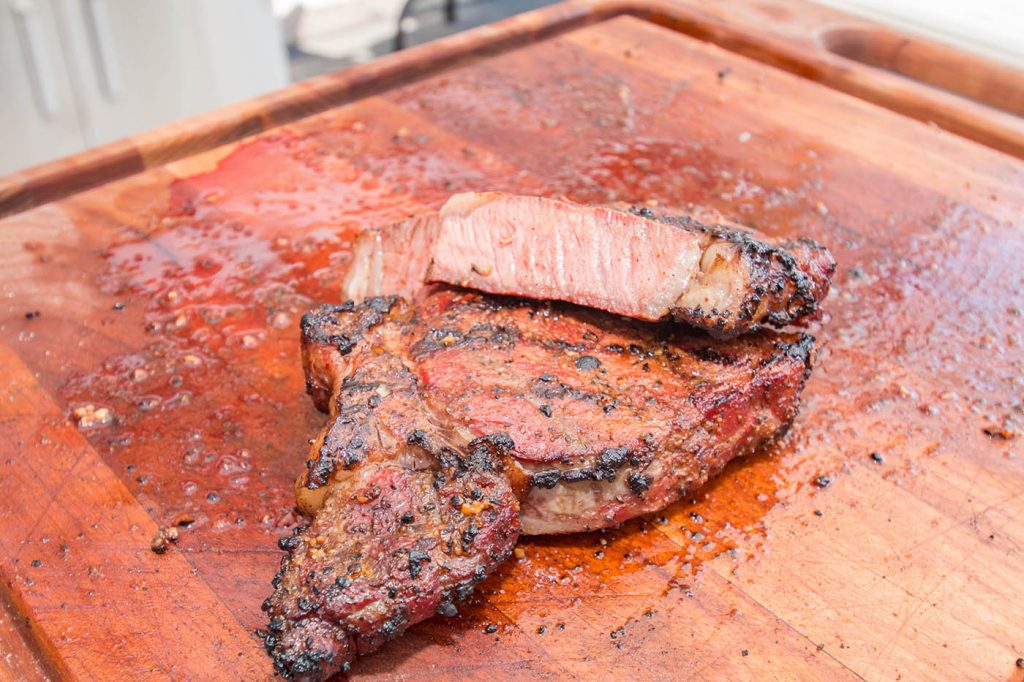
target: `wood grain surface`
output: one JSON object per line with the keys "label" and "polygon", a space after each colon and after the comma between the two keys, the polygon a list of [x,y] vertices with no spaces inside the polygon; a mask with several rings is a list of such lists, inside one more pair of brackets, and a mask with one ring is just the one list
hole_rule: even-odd
{"label": "wood grain surface", "polygon": [[[275,541],[297,523],[290,485],[323,418],[304,395],[296,321],[314,302],[335,300],[354,234],[439,204],[454,191],[490,189],[568,196],[578,201],[708,205],[774,235],[809,235],[831,247],[840,265],[824,314],[810,326],[821,346],[800,416],[788,437],[764,452],[736,463],[696,498],[609,532],[524,540],[521,553],[478,589],[459,617],[429,620],[354,666],[354,679],[1024,679],[1020,602],[1024,589],[1024,270],[1024,163],[1014,157],[640,17],[618,16],[534,40],[285,124],[242,141],[191,154],[0,220],[0,588],[7,617],[0,631],[0,674],[77,679],[262,679],[272,671],[253,631],[264,625],[260,606],[280,558]],[[163,527],[177,527],[179,540],[158,556],[150,543]]]}

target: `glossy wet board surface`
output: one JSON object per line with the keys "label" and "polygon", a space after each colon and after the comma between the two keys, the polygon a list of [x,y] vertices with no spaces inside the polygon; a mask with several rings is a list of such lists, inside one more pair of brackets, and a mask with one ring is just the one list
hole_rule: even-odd
{"label": "glossy wet board surface", "polygon": [[[322,420],[303,392],[297,320],[315,302],[334,300],[357,231],[438,206],[453,192],[490,189],[561,196],[584,202],[633,201],[667,206],[698,202],[774,235],[808,235],[830,246],[840,265],[823,316],[809,325],[821,345],[800,415],[790,435],[767,451],[735,463],[696,498],[610,532],[524,540],[519,554],[481,587],[458,618],[435,618],[355,665],[352,677],[625,678],[790,676],[812,678],[1022,677],[1019,598],[1024,586],[1024,450],[1024,275],[1021,270],[1024,165],[1007,156],[635,18],[618,18],[485,60],[0,221],[0,425],[0,571],[6,596],[37,652],[59,674],[85,678],[120,668],[181,677],[268,677],[271,668],[252,632],[265,624],[259,608],[280,558],[275,542],[297,522],[290,485]],[[161,526],[178,526],[180,540],[161,556],[149,550]],[[86,428],[88,408],[111,421]]]}

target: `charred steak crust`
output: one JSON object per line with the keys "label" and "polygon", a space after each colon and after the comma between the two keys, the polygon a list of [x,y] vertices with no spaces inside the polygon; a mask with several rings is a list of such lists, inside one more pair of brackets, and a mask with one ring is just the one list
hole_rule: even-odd
{"label": "charred steak crust", "polygon": [[418,470],[384,463],[369,464],[353,484],[335,488],[309,526],[280,542],[287,554],[274,581],[275,591],[266,604],[271,620],[263,642],[282,676],[320,678],[346,669],[355,656],[373,651],[417,622],[434,615],[456,616],[456,604],[471,595],[474,587],[510,556],[519,534],[518,502],[501,470],[501,461],[488,442],[471,443],[468,457],[443,447],[437,454],[438,469]]}
{"label": "charred steak crust", "polygon": [[348,355],[367,330],[382,322],[399,299],[395,296],[369,297],[357,306],[351,299],[339,305],[322,305],[304,315],[300,325],[302,337],[303,363],[306,379],[306,390],[320,411],[327,412],[333,377],[309,372],[311,364],[307,351],[314,348],[322,353],[324,347],[333,347],[342,356]]}
{"label": "charred steak crust", "polygon": [[265,608],[271,619],[264,641],[281,675],[317,679],[347,668],[348,663],[434,614],[454,615],[456,603],[509,556],[520,533],[568,532],[606,527],[661,508],[704,483],[729,461],[783,434],[795,415],[800,393],[811,365],[814,341],[809,335],[760,332],[713,343],[706,335],[669,323],[647,323],[566,304],[490,296],[436,286],[414,308],[398,298],[381,298],[314,309],[302,321],[303,359],[310,395],[331,418],[311,447],[306,469],[295,484],[299,508],[314,520],[281,544],[287,552]]}
{"label": "charred steak crust", "polygon": [[747,261],[751,279],[745,296],[733,315],[733,310],[703,310],[699,307],[673,308],[669,312],[674,319],[704,329],[719,338],[735,335],[736,331],[755,331],[762,327],[762,323],[781,329],[800,318],[815,313],[819,302],[827,292],[828,283],[837,265],[829,250],[810,239],[803,238],[785,242],[771,243],[757,239],[749,232],[737,226],[706,225],[689,216],[676,216],[656,213],[648,207],[634,207],[629,210],[635,215],[669,224],[685,231],[702,234],[734,244],[742,258]]}

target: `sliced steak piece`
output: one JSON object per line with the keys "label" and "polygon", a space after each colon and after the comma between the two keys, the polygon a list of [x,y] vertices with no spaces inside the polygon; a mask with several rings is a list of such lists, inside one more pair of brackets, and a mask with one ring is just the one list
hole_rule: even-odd
{"label": "sliced steak piece", "polygon": [[423,288],[440,224],[438,214],[432,213],[417,216],[389,226],[363,231],[355,239],[350,264],[341,285],[341,300],[361,301],[365,298],[384,295],[398,295],[410,299]]}
{"label": "sliced steak piece", "polygon": [[[728,222],[715,212],[697,207],[688,214],[663,215],[633,206],[589,207],[540,198],[489,193],[456,195],[438,212],[361,233],[354,243],[352,264],[341,285],[342,299],[362,300],[370,296],[397,295],[411,299],[424,293],[427,281],[444,282],[499,294],[569,301],[649,321],[671,318],[704,329],[717,338],[728,338],[766,326],[782,327],[814,311],[827,293],[835,263],[827,249],[808,239],[776,243],[750,229]],[[519,210],[529,213],[532,206],[552,212],[551,222],[529,222],[500,214]]]}
{"label": "sliced steak piece", "polygon": [[706,335],[672,324],[650,324],[566,304],[494,297],[436,286],[415,307],[395,298],[370,298],[362,303],[320,307],[303,318],[303,356],[308,389],[317,406],[332,415],[311,449],[306,469],[295,484],[299,508],[313,518],[312,525],[282,543],[289,552],[267,605],[272,620],[266,643],[281,674],[319,677],[344,668],[354,656],[373,650],[408,626],[435,613],[454,613],[454,604],[510,554],[519,533],[557,533],[602,528],[663,507],[698,487],[733,458],[781,435],[796,414],[800,393],[810,367],[813,338],[805,335],[760,332],[729,341],[712,342]]}
{"label": "sliced steak piece", "polygon": [[733,225],[706,226],[692,217],[661,217],[647,209],[630,211],[575,204],[567,201],[492,192],[453,195],[440,211],[427,279],[499,294],[568,301],[652,322],[669,316],[725,338],[770,325],[778,328],[814,311],[826,292],[835,263],[827,249],[809,240],[773,243],[763,236]]}

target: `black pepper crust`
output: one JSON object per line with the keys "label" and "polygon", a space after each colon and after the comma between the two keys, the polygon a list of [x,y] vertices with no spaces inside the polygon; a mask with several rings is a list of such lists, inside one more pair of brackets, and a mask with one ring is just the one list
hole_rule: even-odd
{"label": "black pepper crust", "polygon": [[397,296],[368,298],[359,305],[350,300],[338,305],[322,305],[306,313],[301,319],[300,326],[303,354],[303,364],[306,371],[306,392],[312,397],[317,409],[328,412],[332,381],[330,377],[308,372],[311,362],[305,351],[309,348],[333,347],[341,357],[350,354],[367,331],[381,323],[392,310],[399,300]]}
{"label": "black pepper crust", "polygon": [[810,376],[813,366],[816,341],[815,337],[808,333],[801,333],[797,340],[791,343],[780,340],[776,343],[776,347],[784,354],[789,357],[796,359],[802,362],[804,366],[803,380],[806,380]]}

